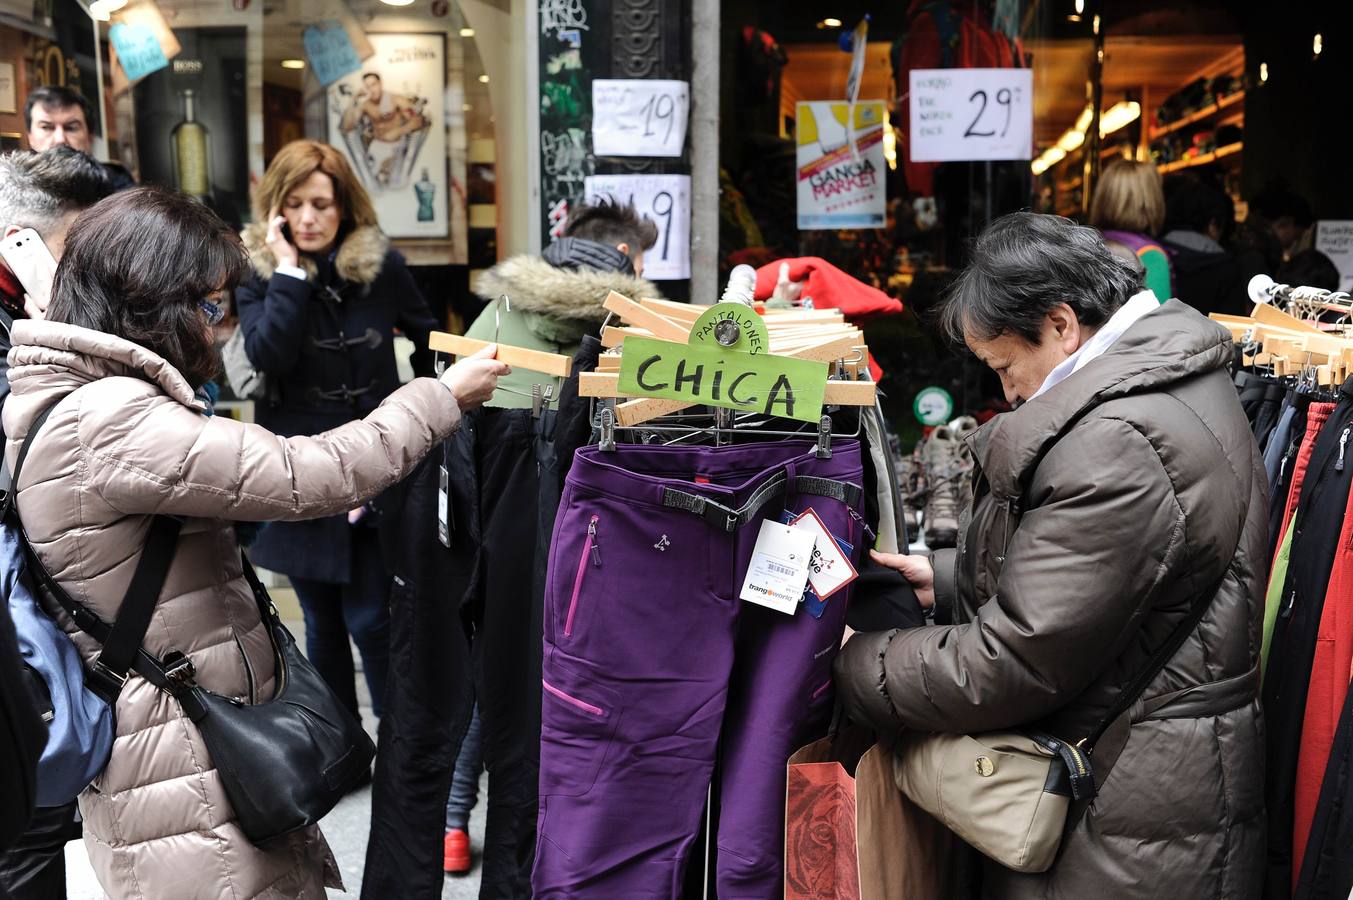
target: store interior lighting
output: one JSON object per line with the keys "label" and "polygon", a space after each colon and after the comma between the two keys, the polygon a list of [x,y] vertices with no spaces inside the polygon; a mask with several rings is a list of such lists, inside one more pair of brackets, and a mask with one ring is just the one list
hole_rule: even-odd
{"label": "store interior lighting", "polygon": [[1100,114],[1100,136],[1104,137],[1126,126],[1140,117],[1141,113],[1141,105],[1136,101],[1121,101]]}
{"label": "store interior lighting", "polygon": [[832,17],[821,19],[817,24],[817,28],[821,29],[838,28],[842,27],[842,20]]}
{"label": "store interior lighting", "polygon": [[470,27],[462,27],[459,31],[459,36],[463,38],[471,38],[475,36],[475,30]]}
{"label": "store interior lighting", "polygon": [[490,81],[490,76],[487,74],[481,74],[478,78],[479,83],[488,84]]}
{"label": "store interior lighting", "polygon": [[[1031,168],[1034,175],[1039,175],[1065,158],[1067,154],[1075,151],[1083,144],[1093,116],[1092,107],[1086,105],[1075,124],[1064,133],[1053,146],[1049,148],[1032,161]],[[1125,100],[1118,103],[1101,113],[1099,128],[1101,138],[1121,129],[1141,117],[1141,105],[1136,101]]]}
{"label": "store interior lighting", "polygon": [[280,64],[282,68],[296,70],[303,70],[306,66],[305,60],[301,59],[290,58],[281,60]]}
{"label": "store interior lighting", "polygon": [[380,0],[384,4],[396,7],[402,7],[411,5],[415,0]]}
{"label": "store interior lighting", "polygon": [[1066,152],[1054,145],[1046,150],[1031,162],[1031,170],[1035,176],[1041,175],[1045,171],[1065,158]]}

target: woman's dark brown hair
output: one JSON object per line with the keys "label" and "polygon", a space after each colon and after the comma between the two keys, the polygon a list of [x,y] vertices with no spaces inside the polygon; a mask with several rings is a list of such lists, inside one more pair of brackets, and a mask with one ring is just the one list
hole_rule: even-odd
{"label": "woman's dark brown hair", "polygon": [[113,334],[158,354],[178,370],[195,389],[214,377],[220,368],[212,331],[199,303],[222,291],[231,293],[247,272],[247,256],[237,235],[206,206],[182,195],[158,187],[141,187],[111,195],[84,212],[71,227],[56,274],[47,319]]}

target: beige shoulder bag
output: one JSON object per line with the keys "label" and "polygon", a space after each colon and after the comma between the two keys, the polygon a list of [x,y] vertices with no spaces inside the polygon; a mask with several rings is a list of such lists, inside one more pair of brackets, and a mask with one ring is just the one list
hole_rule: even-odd
{"label": "beige shoulder bag", "polygon": [[911,733],[901,739],[894,762],[894,777],[903,793],[980,852],[1011,870],[1033,873],[1047,871],[1054,862],[1065,832],[1076,823],[1070,813],[1073,800],[1079,805],[1078,813],[1094,798],[1108,771],[1095,772],[1090,762],[1096,744],[1115,721],[1126,714],[1199,623],[1221,583],[1197,602],[1187,617],[1179,623],[1138,676],[1126,686],[1106,716],[1091,733],[1074,744],[1034,731],[1002,731],[975,735]]}

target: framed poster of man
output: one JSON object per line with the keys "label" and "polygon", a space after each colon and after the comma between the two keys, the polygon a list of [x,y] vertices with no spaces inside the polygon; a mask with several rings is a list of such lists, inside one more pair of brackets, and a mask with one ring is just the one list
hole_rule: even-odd
{"label": "framed poster of man", "polygon": [[327,90],[329,143],[343,150],[372,198],[383,230],[393,238],[443,238],[449,235],[447,145],[444,101],[446,76],[445,36],[441,34],[368,34],[375,52],[359,70],[331,84]]}

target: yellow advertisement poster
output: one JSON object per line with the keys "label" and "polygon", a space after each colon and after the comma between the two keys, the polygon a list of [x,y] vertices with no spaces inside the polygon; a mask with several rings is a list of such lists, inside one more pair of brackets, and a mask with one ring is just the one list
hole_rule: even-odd
{"label": "yellow advertisement poster", "polygon": [[883,146],[884,101],[862,101],[855,104],[852,121],[850,103],[833,101],[798,102],[796,120],[797,146],[797,217],[799,230],[884,228],[886,216],[886,165]]}

